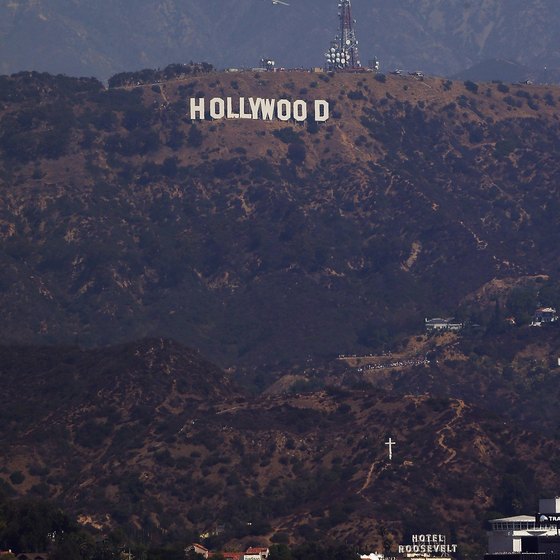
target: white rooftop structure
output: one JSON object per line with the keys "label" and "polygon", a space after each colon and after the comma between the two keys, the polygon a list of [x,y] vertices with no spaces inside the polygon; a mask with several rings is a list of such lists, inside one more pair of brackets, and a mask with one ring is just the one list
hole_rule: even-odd
{"label": "white rooftop structure", "polygon": [[[549,536],[553,536],[557,535],[558,531],[556,524],[537,524],[535,516],[523,515],[509,517],[490,520],[491,530],[488,534],[488,553],[492,554],[497,553],[513,553],[522,551],[522,537]],[[539,512],[549,514],[560,513],[560,496],[552,499],[543,499],[539,500]]]}
{"label": "white rooftop structure", "polygon": [[455,322],[452,317],[447,319],[441,318],[433,318],[431,319],[425,318],[425,327],[426,331],[430,332],[437,331],[459,331],[464,327],[463,323]]}
{"label": "white rooftop structure", "polygon": [[368,554],[359,554],[359,556],[360,560],[384,560],[384,554],[382,553],[372,552]]}
{"label": "white rooftop structure", "polygon": [[553,323],[558,321],[557,309],[549,307],[540,308],[535,311],[534,317],[531,326],[542,326],[543,323]]}

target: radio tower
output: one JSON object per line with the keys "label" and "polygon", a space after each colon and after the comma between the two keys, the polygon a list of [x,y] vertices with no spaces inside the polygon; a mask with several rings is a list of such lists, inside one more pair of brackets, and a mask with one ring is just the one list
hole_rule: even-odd
{"label": "radio tower", "polygon": [[335,71],[361,68],[358,52],[358,42],[355,35],[354,26],[356,22],[352,17],[351,8],[351,0],[339,0],[338,5],[338,13],[340,24],[339,33],[331,43],[329,50],[325,53],[327,69]]}

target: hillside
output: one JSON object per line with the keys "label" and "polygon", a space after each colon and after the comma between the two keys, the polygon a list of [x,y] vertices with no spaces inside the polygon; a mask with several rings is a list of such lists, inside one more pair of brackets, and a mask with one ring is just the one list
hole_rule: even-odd
{"label": "hillside", "polygon": [[[409,339],[407,345],[400,351],[386,355],[348,359],[347,365],[339,361],[324,368],[320,374],[308,372],[294,381],[293,376],[281,376],[266,392],[290,392],[298,381],[297,388],[311,390],[326,384],[334,384],[350,387],[378,387],[393,394],[406,395],[412,394],[461,399],[499,415],[509,422],[519,423],[531,430],[553,437],[558,437],[558,414],[555,404],[559,396],[557,386],[559,369],[558,362],[559,328],[546,329],[505,326],[500,333],[453,334],[449,333],[439,336],[420,336]],[[426,363],[419,363],[426,355],[431,359]],[[396,365],[383,367],[387,363]]]}
{"label": "hillside", "polygon": [[[552,87],[452,82],[437,78],[360,75],[209,73],[195,67],[187,78],[130,89],[104,90],[99,82],[26,73],[0,79],[0,305],[4,313],[0,334],[6,343],[105,345],[150,336],[167,336],[197,348],[223,365],[276,363],[345,352],[363,353],[381,348],[403,334],[419,332],[425,316],[452,316],[467,297],[489,282],[546,274],[557,283],[558,259],[558,107],[560,92]],[[330,100],[332,116],[328,123],[303,126],[275,121],[189,121],[186,117],[188,97],[199,95],[283,97]]]}
{"label": "hillside", "polygon": [[[558,487],[558,447],[554,441],[510,423],[463,400],[410,395],[396,396],[379,389],[355,391],[332,390],[306,394],[245,399],[218,369],[183,347],[165,340],[147,340],[88,352],[70,348],[0,348],[0,366],[6,394],[3,419],[1,476],[4,490],[58,501],[84,525],[106,531],[119,525],[142,542],[166,542],[222,526],[222,532],[208,541],[211,546],[244,542],[266,542],[284,532],[292,541],[346,542],[378,548],[402,542],[403,535],[416,531],[443,531],[460,541],[463,557],[476,557],[484,541],[481,522],[492,510],[529,507],[535,496],[546,495]],[[397,442],[392,463],[388,461],[384,442],[389,435]]]}

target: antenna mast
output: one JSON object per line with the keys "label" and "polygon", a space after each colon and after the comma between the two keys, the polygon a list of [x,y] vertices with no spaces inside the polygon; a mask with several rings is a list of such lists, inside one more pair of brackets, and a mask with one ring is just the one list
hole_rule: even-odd
{"label": "antenna mast", "polygon": [[351,0],[339,0],[338,5],[338,15],[340,24],[339,33],[331,43],[329,50],[325,53],[327,69],[335,71],[361,68],[358,51],[358,43],[353,25],[357,22],[352,18],[351,5]]}

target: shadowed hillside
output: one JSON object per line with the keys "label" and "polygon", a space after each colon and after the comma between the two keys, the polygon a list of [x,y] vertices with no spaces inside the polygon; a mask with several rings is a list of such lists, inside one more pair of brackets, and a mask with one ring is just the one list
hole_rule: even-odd
{"label": "shadowed hillside", "polygon": [[[439,531],[456,535],[464,557],[476,557],[482,544],[481,520],[494,509],[529,508],[536,495],[546,495],[558,486],[558,449],[555,442],[511,424],[461,399],[410,395],[397,397],[381,390],[357,391],[334,390],[288,396],[243,397],[219,370],[194,353],[170,341],[155,339],[99,350],[81,351],[74,348],[0,348],[0,371],[6,392],[2,415],[2,477],[4,490],[37,498],[55,500],[74,514],[82,525],[104,531],[117,527],[148,542],[171,541],[189,531],[199,534],[220,525],[224,529],[207,544],[218,547],[227,542],[267,542],[283,532],[293,542],[348,542],[372,547],[392,546],[410,532]],[[397,442],[392,462],[388,461],[384,442],[389,435]]]}
{"label": "shadowed hillside", "polygon": [[[555,279],[558,269],[558,115],[559,91],[553,87],[491,85],[404,76],[349,75],[210,73],[196,66],[186,78],[142,87],[104,90],[99,82],[33,74],[1,78],[0,205],[0,301],[4,318],[0,331],[6,342],[105,344],[146,336],[169,336],[196,347],[222,363],[258,363],[378,349],[401,333],[416,332],[426,316],[452,316],[465,297],[492,280],[547,274]],[[330,100],[331,117],[328,123],[300,125],[275,121],[189,121],[186,116],[188,98],[199,95],[281,97]]]}
{"label": "shadowed hillside", "polygon": [[[224,527],[209,546],[258,540],[345,541],[376,547],[394,544],[406,533],[442,531],[459,538],[466,558],[477,556],[483,539],[481,520],[487,516],[531,511],[536,497],[552,494],[558,485],[555,369],[558,335],[553,324],[538,330],[528,326],[536,305],[558,305],[559,170],[557,160],[560,92],[554,87],[456,82],[430,77],[304,73],[215,73],[208,65],[191,65],[116,77],[112,82],[147,84],[106,89],[96,80],[28,73],[0,78],[0,305],[2,310],[0,368],[4,389],[2,478],[7,492],[59,501],[84,524],[105,531],[116,526],[159,541]],[[189,98],[218,96],[329,100],[331,117],[326,123],[234,120],[190,121],[187,112]],[[422,356],[422,364],[364,372],[332,359],[339,353],[371,354],[392,348],[404,356]],[[472,327],[460,338],[419,336],[425,317],[454,315]],[[268,388],[265,394],[248,397],[231,381],[234,375],[253,390]],[[397,443],[394,460],[388,463],[384,443],[390,435]],[[182,344],[198,348],[215,363],[232,367],[224,372]]]}

